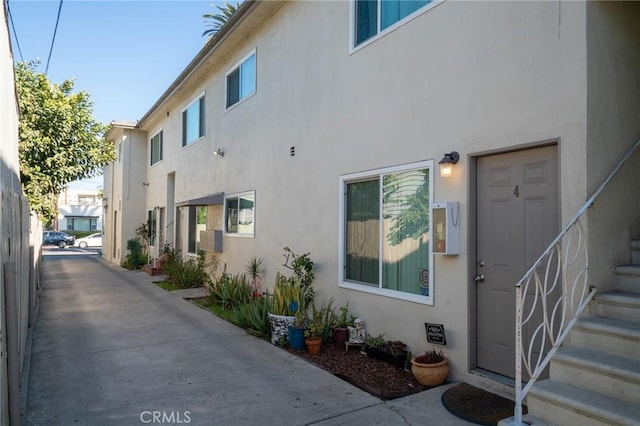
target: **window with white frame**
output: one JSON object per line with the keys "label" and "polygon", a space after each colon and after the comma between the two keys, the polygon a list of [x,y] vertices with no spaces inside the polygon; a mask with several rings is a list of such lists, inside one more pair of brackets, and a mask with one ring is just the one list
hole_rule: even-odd
{"label": "window with white frame", "polygon": [[182,146],[186,146],[205,136],[205,111],[204,94],[191,103],[186,109],[182,111]]}
{"label": "window with white frame", "polygon": [[341,266],[340,286],[417,302],[432,303],[432,253],[430,241],[430,202],[432,190],[432,161],[426,161],[404,166],[392,167],[369,172],[347,175],[340,178],[342,195],[341,200],[340,256]]}
{"label": "window with white frame", "polygon": [[150,140],[150,164],[153,165],[163,159],[163,131],[161,130],[153,136]]}
{"label": "window with white frame", "polygon": [[255,207],[255,191],[232,195],[225,197],[225,233],[240,236],[253,236],[255,231],[254,227]]}
{"label": "window with white frame", "polygon": [[80,231],[93,231],[97,230],[97,225],[98,217],[73,217],[67,216],[67,230]]}
{"label": "window with white frame", "polygon": [[207,214],[207,206],[189,206],[188,229],[188,253],[197,254],[200,250],[200,232],[206,230]]}
{"label": "window with white frame", "polygon": [[254,94],[256,90],[256,53],[254,49],[249,55],[244,58],[226,74],[226,81],[227,93],[226,108],[229,108],[250,96]]}
{"label": "window with white frame", "polygon": [[357,46],[379,34],[416,12],[426,10],[425,6],[438,4],[441,0],[354,0],[353,10],[354,14],[354,46]]}

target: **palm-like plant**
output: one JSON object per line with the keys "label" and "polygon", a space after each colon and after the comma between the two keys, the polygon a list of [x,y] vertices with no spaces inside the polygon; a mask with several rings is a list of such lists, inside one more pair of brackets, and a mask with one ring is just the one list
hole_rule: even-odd
{"label": "palm-like plant", "polygon": [[226,2],[221,6],[216,6],[220,13],[208,13],[203,15],[205,22],[209,21],[206,26],[211,27],[203,32],[202,36],[212,36],[218,33],[220,30],[232,16],[233,16],[240,6],[241,3],[232,4]]}

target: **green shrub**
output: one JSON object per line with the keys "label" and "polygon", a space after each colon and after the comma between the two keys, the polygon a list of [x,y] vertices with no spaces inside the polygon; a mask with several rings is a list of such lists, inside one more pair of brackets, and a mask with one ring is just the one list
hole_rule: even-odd
{"label": "green shrub", "polygon": [[315,275],[313,270],[314,264],[310,257],[310,253],[299,255],[295,253],[288,247],[283,247],[285,260],[284,266],[292,271],[294,276],[302,286],[304,306],[310,306],[313,302],[315,294],[312,285]]}
{"label": "green shrub", "polygon": [[249,302],[243,305],[237,306],[234,310],[235,323],[245,329],[250,333],[259,337],[269,337],[271,332],[268,316],[270,308],[270,297],[266,292],[263,296],[251,298]]}
{"label": "green shrub", "polygon": [[127,254],[123,263],[123,267],[130,269],[139,269],[145,262],[142,252],[142,246],[139,240],[135,239],[131,239],[127,241]]}
{"label": "green shrub", "polygon": [[209,295],[210,301],[224,308],[228,308],[233,309],[247,304],[251,300],[252,290],[251,286],[247,281],[245,274],[238,274],[234,275],[227,273],[223,273],[219,278],[213,281],[208,281],[206,285]]}
{"label": "green shrub", "polygon": [[197,260],[192,258],[187,259],[177,259],[171,267],[171,273],[167,272],[168,278],[178,286],[184,289],[202,286],[204,281],[204,274],[202,269]]}

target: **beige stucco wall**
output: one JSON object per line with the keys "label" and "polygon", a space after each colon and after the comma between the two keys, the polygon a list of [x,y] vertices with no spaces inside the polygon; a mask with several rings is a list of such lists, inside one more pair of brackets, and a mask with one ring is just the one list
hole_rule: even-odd
{"label": "beige stucco wall", "polygon": [[[316,263],[316,289],[320,302],[335,296],[337,304],[346,303],[365,320],[370,332],[404,340],[417,352],[427,348],[423,322],[436,322],[445,324],[454,377],[461,377],[472,364],[468,348],[473,345],[474,320],[469,313],[472,304],[469,265],[473,241],[469,240],[471,165],[475,155],[553,140],[559,141],[562,223],[586,200],[586,15],[584,2],[445,2],[353,53],[349,47],[349,2],[290,2],[209,70],[209,78],[192,84],[189,96],[169,102],[144,124],[149,138],[162,128],[164,134],[164,161],[148,168],[147,207],[166,204],[167,173],[176,173],[176,202],[220,192],[256,191],[255,238],[225,237],[221,261],[227,263],[229,272],[240,272],[251,255],[265,258],[265,283],[271,284],[276,271],[282,270],[282,247],[287,246],[298,252],[309,252]],[[455,149],[462,155],[453,178],[446,180],[434,174],[433,202],[460,201],[461,212],[461,255],[435,258],[434,306],[430,306],[338,288],[339,175],[426,160],[438,162],[444,153]],[[257,52],[257,94],[225,112],[224,73],[254,48]],[[207,103],[206,138],[185,148],[180,147],[181,110],[203,92]],[[223,159],[212,154],[217,147],[226,151]],[[297,155],[288,155],[293,145]]]}
{"label": "beige stucco wall", "polygon": [[[587,41],[588,73],[588,189],[593,192],[615,165],[640,138],[640,27],[637,22],[640,15],[640,2],[588,2],[587,15],[589,32]],[[589,227],[591,265],[590,270],[591,284],[602,290],[612,289],[615,284],[611,266],[629,263],[630,259],[629,243],[633,227],[640,219],[640,152],[637,152],[618,178],[613,181],[589,211],[588,221]]]}
{"label": "beige stucco wall", "polygon": [[[138,130],[121,128],[112,132],[112,141],[118,153],[118,144],[121,144],[120,158],[105,168],[104,181],[104,195],[108,200],[108,207],[105,214],[103,249],[103,256],[112,263],[121,264],[124,260],[127,252],[126,241],[135,237],[135,229],[142,223],[146,222],[146,192],[148,187],[142,184],[148,182],[145,168],[142,166],[146,160],[146,133]],[[117,212],[117,223],[114,230],[114,212]]]}

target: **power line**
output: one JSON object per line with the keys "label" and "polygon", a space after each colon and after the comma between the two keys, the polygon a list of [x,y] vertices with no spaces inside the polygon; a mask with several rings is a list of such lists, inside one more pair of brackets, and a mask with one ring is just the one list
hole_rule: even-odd
{"label": "power line", "polygon": [[60,0],[57,16],[56,22],[53,35],[49,53],[46,65],[45,71],[45,75],[48,74],[48,70],[51,57],[55,40],[58,26],[60,17],[63,0]]}
{"label": "power line", "polygon": [[10,23],[11,21],[11,26],[13,30],[14,37],[18,50],[21,60],[21,62],[25,62],[24,61],[20,46],[18,39],[18,36],[15,27],[14,22],[9,4],[9,0],[7,0],[7,9],[9,17]]}

